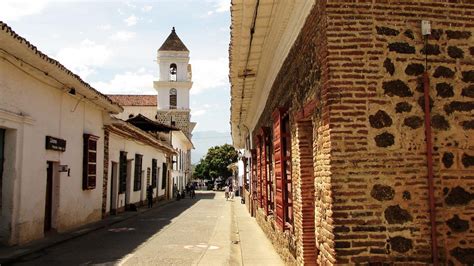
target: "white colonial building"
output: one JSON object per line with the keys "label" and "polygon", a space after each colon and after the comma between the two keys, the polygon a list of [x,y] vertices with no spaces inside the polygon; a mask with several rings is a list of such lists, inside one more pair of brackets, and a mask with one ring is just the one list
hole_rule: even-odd
{"label": "white colonial building", "polygon": [[124,112],[117,115],[118,118],[125,120],[130,119],[140,114],[163,125],[168,125],[174,128],[171,134],[171,143],[177,154],[173,157],[172,178],[174,184],[181,190],[191,178],[191,149],[193,149],[192,139],[192,131],[197,123],[191,122],[190,97],[190,90],[192,86],[192,71],[189,62],[189,51],[180,39],[173,28],[170,34],[160,48],[158,49],[157,56],[159,79],[154,82],[154,87],[157,91],[157,95],[109,95],[112,99],[120,104],[124,108]]}
{"label": "white colonial building", "polygon": [[44,233],[50,231],[65,231],[84,224],[100,220],[102,216],[102,197],[104,142],[104,121],[108,119],[109,114],[117,114],[123,111],[121,107],[97,91],[57,61],[45,55],[0,20],[0,143],[2,143],[0,151],[1,203],[0,234],[1,242],[9,244],[20,244],[43,237]]}
{"label": "white colonial building", "polygon": [[[124,209],[128,206],[139,205],[145,200],[147,186],[152,185],[154,198],[162,199],[171,194],[172,161],[179,151],[172,148],[171,131],[179,129],[148,120],[140,121],[136,119],[125,121],[115,118],[124,108],[96,90],[58,62],[44,54],[0,20],[0,214],[0,242],[11,245],[22,244],[41,238],[47,233],[68,231],[85,224],[97,221],[107,215]],[[146,109],[141,111],[146,114]]]}

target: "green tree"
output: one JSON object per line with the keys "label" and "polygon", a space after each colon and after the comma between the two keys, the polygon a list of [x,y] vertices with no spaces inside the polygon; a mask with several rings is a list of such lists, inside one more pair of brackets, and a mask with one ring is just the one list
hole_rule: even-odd
{"label": "green tree", "polygon": [[225,144],[220,146],[216,146],[209,148],[207,154],[200,161],[196,166],[194,170],[193,177],[198,178],[212,180],[216,179],[220,176],[226,178],[232,175],[232,173],[227,167],[231,164],[237,162],[238,154],[234,147],[228,144]]}

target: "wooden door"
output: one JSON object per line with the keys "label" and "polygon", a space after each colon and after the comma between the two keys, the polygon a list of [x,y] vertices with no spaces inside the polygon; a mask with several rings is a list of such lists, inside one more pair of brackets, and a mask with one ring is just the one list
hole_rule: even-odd
{"label": "wooden door", "polygon": [[44,232],[50,231],[52,227],[51,225],[52,223],[52,208],[53,186],[53,162],[49,161],[47,163],[47,174],[46,187],[45,206],[44,227]]}

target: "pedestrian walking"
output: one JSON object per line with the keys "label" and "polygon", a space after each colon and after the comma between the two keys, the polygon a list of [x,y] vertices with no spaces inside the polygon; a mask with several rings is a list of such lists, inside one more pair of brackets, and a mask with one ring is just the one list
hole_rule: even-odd
{"label": "pedestrian walking", "polygon": [[234,197],[234,192],[235,194],[234,189],[234,188],[232,185],[229,192],[230,193],[230,197],[233,201]]}
{"label": "pedestrian walking", "polygon": [[191,185],[190,190],[190,195],[193,200],[195,197],[195,189],[194,185]]}
{"label": "pedestrian walking", "polygon": [[229,196],[229,186],[225,186],[225,194],[226,202],[228,200]]}
{"label": "pedestrian walking", "polygon": [[153,188],[150,184],[147,188],[147,194],[148,208],[152,208],[153,206]]}

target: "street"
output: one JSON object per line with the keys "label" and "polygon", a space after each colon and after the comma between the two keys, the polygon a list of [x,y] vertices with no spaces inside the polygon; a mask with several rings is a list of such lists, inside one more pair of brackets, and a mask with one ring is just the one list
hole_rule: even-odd
{"label": "street", "polygon": [[[234,215],[234,206],[245,208],[240,203],[240,197],[230,201],[226,201],[222,192],[199,192],[195,199],[186,198],[154,209],[114,225],[88,234],[22,258],[16,265],[91,265],[95,264],[116,265],[252,265],[269,262],[273,265],[281,263],[272,246],[266,239],[261,231],[257,234],[248,231],[248,225],[244,233],[249,233],[264,240],[263,245],[259,245],[257,257],[251,251],[243,256],[242,251],[253,250],[248,247],[241,247],[239,236],[238,221],[243,215]],[[253,220],[251,230],[260,230]],[[247,220],[254,219],[246,216]]]}

